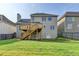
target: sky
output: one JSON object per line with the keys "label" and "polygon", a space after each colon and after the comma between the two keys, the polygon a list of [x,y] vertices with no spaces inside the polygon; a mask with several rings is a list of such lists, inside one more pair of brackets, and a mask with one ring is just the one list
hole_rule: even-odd
{"label": "sky", "polygon": [[18,21],[17,20],[17,13],[21,14],[21,17],[25,19],[31,18],[30,17],[30,15],[33,13],[46,13],[58,15],[60,18],[65,12],[70,11],[77,11],[78,13],[79,9],[79,4],[75,3],[69,3],[71,4],[67,3],[3,3],[5,4],[0,4],[0,14],[5,16],[10,20],[14,22]]}

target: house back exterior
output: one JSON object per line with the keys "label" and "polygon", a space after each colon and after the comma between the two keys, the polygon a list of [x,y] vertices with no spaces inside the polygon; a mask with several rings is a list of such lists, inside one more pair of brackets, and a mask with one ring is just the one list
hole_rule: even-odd
{"label": "house back exterior", "polygon": [[42,13],[34,13],[36,14],[31,14],[31,22],[38,22],[42,23],[44,27],[43,28],[41,34],[42,38],[48,38],[46,39],[52,38],[56,38],[57,36],[57,15],[50,14]]}
{"label": "house back exterior", "polygon": [[59,35],[66,37],[71,38],[79,39],[79,12],[67,12],[59,19],[58,24],[58,35]]}
{"label": "house back exterior", "polygon": [[11,21],[3,15],[0,15],[0,39],[3,39],[12,38],[16,36],[15,34],[16,30],[16,24]]}
{"label": "house back exterior", "polygon": [[[32,39],[36,39],[37,36],[39,40],[41,37],[42,39],[46,38],[44,39],[55,38],[57,37],[57,15],[50,14],[44,13],[33,13],[35,14],[31,14],[31,20],[30,18],[29,22],[25,22],[28,24],[29,23],[38,23],[39,25],[39,23],[43,25],[43,26],[42,30],[40,34],[42,36],[36,35],[36,37],[32,37]],[[18,24],[17,26],[17,38],[21,36],[21,32]],[[20,15],[16,15],[18,16],[17,19],[18,20],[22,20]],[[19,23],[19,21],[16,22]],[[25,20],[27,20],[26,18]],[[24,23],[24,22],[23,21],[23,23]]]}

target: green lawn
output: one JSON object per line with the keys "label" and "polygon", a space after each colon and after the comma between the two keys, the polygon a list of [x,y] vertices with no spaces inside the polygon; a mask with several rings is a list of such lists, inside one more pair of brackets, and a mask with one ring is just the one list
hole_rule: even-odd
{"label": "green lawn", "polygon": [[61,38],[58,38],[54,40],[38,40],[40,41],[36,40],[22,40],[12,39],[8,40],[10,39],[6,40],[0,40],[0,55],[3,56],[5,55],[10,56],[10,55],[13,56],[17,55],[19,56],[23,55],[24,56],[28,55],[26,56],[41,56],[39,55],[43,56],[47,56],[45,55],[52,56],[64,56],[62,55],[68,56],[72,56],[70,55],[76,56],[74,55],[79,56],[79,41],[77,40],[73,40]]}

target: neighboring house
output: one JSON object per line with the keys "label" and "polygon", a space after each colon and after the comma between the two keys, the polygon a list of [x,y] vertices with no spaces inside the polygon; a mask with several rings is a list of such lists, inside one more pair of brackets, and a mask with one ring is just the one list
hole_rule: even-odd
{"label": "neighboring house", "polygon": [[[56,38],[57,36],[57,15],[50,14],[42,13],[33,13],[35,14],[31,14],[31,19],[23,19],[25,20],[21,19],[21,15],[19,14],[17,14],[17,38],[21,37],[21,31],[19,25],[20,27],[20,23],[22,25],[24,23],[28,24],[32,23],[32,24],[36,23],[38,25],[42,24],[43,26],[42,30],[41,30],[40,34],[38,33],[40,35],[35,35],[35,37],[33,33],[32,38],[32,39],[36,39],[37,37],[37,39],[42,38],[43,40],[43,38],[47,39],[52,38]],[[24,21],[24,22],[23,23],[23,21]],[[39,31],[39,30],[38,29],[38,31]]]}
{"label": "neighboring house", "polygon": [[31,14],[31,22],[38,22],[42,23],[44,27],[43,28],[41,34],[42,37],[40,38],[48,38],[46,39],[52,38],[56,38],[57,36],[57,15],[50,14],[44,13],[33,13],[35,14]]}
{"label": "neighboring house", "polygon": [[16,31],[16,24],[11,21],[3,15],[0,15],[0,39],[2,39],[13,38],[17,35],[15,35]]}
{"label": "neighboring house", "polygon": [[66,37],[71,38],[79,39],[79,12],[67,12],[59,19],[58,24],[58,35],[59,35]]}

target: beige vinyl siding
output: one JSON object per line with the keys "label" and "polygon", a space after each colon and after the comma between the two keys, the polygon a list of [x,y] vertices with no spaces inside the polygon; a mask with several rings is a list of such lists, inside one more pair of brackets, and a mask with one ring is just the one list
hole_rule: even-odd
{"label": "beige vinyl siding", "polygon": [[[72,17],[70,15],[71,18],[68,18],[66,17],[64,25],[64,29],[63,36],[65,37],[78,39],[79,37],[79,26],[78,28],[79,21],[79,17],[74,17],[76,16]],[[68,24],[70,24],[71,25],[72,23],[72,27],[70,26],[68,30]],[[68,16],[68,17],[69,17],[70,16]],[[72,19],[72,22],[71,20]],[[70,27],[71,27],[71,28],[70,29]]]}
{"label": "beige vinyl siding", "polygon": [[79,32],[79,17],[75,17],[75,25],[74,23],[75,27],[74,28],[74,32]]}
{"label": "beige vinyl siding", "polygon": [[[58,32],[60,32],[59,30],[61,30],[61,29],[63,30],[62,27],[64,28],[64,31],[62,33],[64,34],[62,36],[67,37],[67,38],[75,38],[75,39],[79,39],[79,12],[68,12],[64,14],[63,16],[60,18],[61,20],[58,23],[63,20],[62,19],[63,17],[65,18],[65,21],[63,23],[61,23],[61,26],[60,25],[58,26]],[[64,26],[62,25],[64,23]],[[60,28],[61,27],[61,28]]]}
{"label": "beige vinyl siding", "polygon": [[17,25],[16,28],[17,28],[16,31],[16,37],[19,38],[21,37],[21,31],[19,27],[19,25]]}
{"label": "beige vinyl siding", "polygon": [[11,34],[15,32],[16,32],[16,27],[3,22],[0,22],[0,34]]}
{"label": "beige vinyl siding", "polygon": [[[57,36],[57,17],[51,17],[52,18],[51,22],[50,20],[49,22],[48,18],[49,17],[50,17],[50,16],[49,15],[47,18],[47,16],[45,16],[46,18],[46,21],[42,21],[42,17],[41,16],[39,17],[35,16],[34,19],[34,21],[31,20],[31,22],[39,22],[43,24],[43,26],[46,26],[44,27],[43,27],[42,32],[41,36],[42,34],[42,38],[47,38],[47,36],[50,36],[50,38],[56,38]],[[54,26],[54,30],[50,30],[50,26]]]}
{"label": "beige vinyl siding", "polygon": [[[69,22],[66,20],[71,20],[66,18],[68,17],[66,17],[65,26],[65,32],[79,32],[79,26],[78,28],[79,21],[79,17],[72,17],[72,19],[75,20],[70,23],[67,23]],[[67,25],[70,24],[72,24],[72,28],[70,29],[67,28]]]}
{"label": "beige vinyl siding", "polygon": [[[64,25],[65,32],[73,32],[74,21],[73,23],[72,19],[75,17],[66,17],[65,20],[66,18]],[[71,25],[72,25],[72,26],[71,27]]]}

